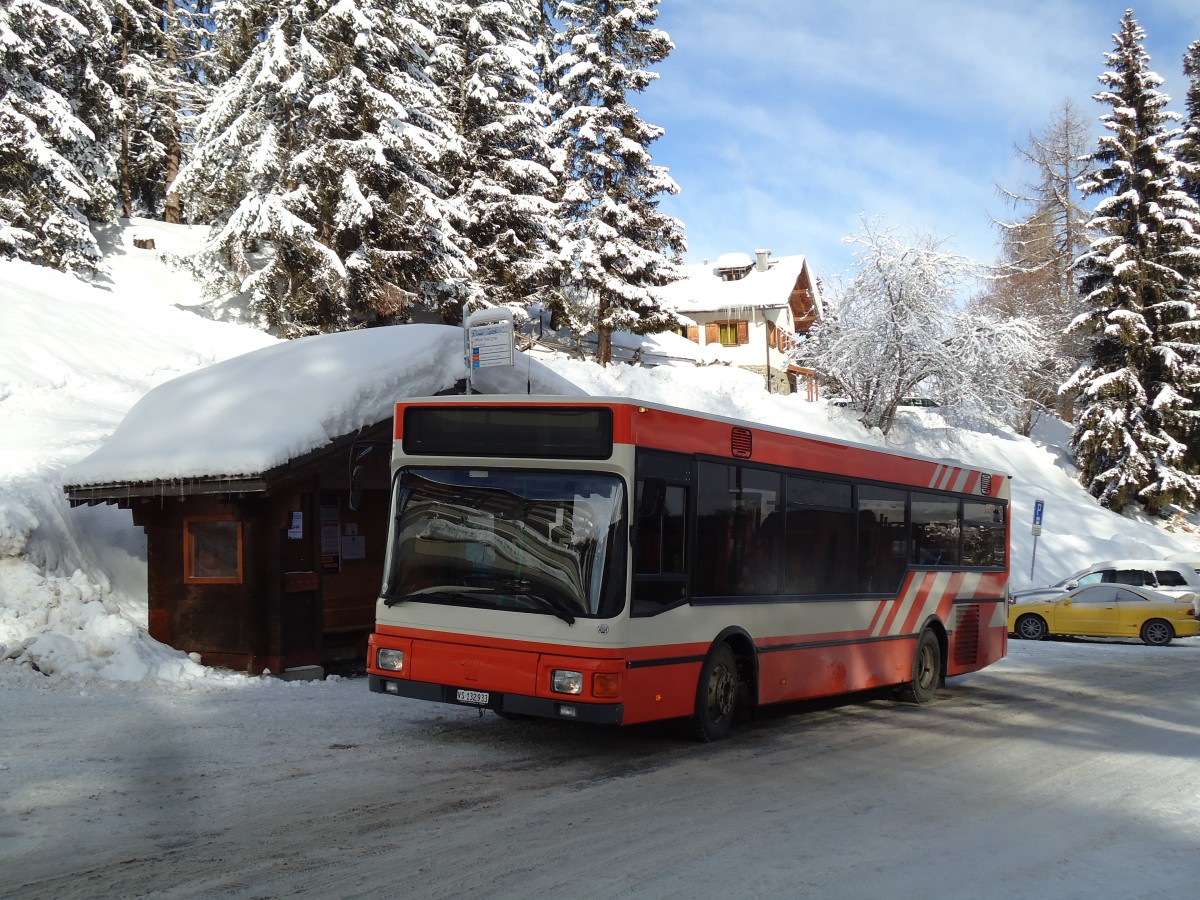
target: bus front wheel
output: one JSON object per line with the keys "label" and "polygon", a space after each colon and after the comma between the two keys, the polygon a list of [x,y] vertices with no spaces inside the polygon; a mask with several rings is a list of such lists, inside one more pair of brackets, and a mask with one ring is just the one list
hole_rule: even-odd
{"label": "bus front wheel", "polygon": [[694,736],[701,741],[708,742],[721,739],[729,733],[735,716],[739,688],[736,658],[728,643],[722,643],[710,652],[702,668],[697,688],[697,694],[692,725]]}
{"label": "bus front wheel", "polygon": [[912,670],[912,680],[899,688],[897,692],[898,698],[909,703],[924,704],[931,702],[942,681],[942,660],[940,643],[932,630],[926,628],[919,637],[914,655]]}

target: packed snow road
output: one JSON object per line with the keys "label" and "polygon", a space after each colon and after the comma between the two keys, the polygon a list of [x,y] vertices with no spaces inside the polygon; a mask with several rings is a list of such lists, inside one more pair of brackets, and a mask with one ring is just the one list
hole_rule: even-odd
{"label": "packed snow road", "polygon": [[988,670],[951,681],[933,705],[915,708],[877,697],[771,711],[716,745],[695,745],[674,727],[614,730],[479,716],[475,711],[369,694],[364,678],[301,685],[254,681],[235,689],[0,689],[0,892],[8,897],[405,897],[1177,897],[1194,895],[1200,873],[1200,638],[1161,648],[1102,642],[1011,643],[1009,657]]}

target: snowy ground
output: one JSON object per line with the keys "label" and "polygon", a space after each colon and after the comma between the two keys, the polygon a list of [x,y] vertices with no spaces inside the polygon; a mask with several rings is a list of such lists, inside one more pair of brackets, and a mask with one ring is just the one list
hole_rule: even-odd
{"label": "snowy ground", "polygon": [[512,722],[471,710],[370,694],[363,678],[306,684],[251,680],[215,691],[111,685],[0,688],[3,746],[0,887],[6,897],[538,897],[1137,898],[1194,896],[1200,865],[1200,785],[1195,778],[1200,747],[1200,638],[1160,648],[1117,642],[1014,642],[1008,659],[982,672],[951,680],[935,704],[918,708],[879,698],[774,710],[717,745],[697,745],[673,727],[609,730],[556,722]]}
{"label": "snowy ground", "polygon": [[[1161,650],[1111,643],[1015,644],[1007,661],[954,683],[941,704],[920,710],[874,701],[768,718],[721,747],[694,747],[660,731],[609,732],[507,722],[370,694],[358,679],[289,685],[210,669],[146,636],[145,542],[127,514],[109,507],[67,509],[62,472],[103,446],[136,402],[169,380],[277,342],[239,324],[237,307],[209,304],[185,275],[162,264],[162,250],[187,254],[199,235],[192,229],[137,222],[107,235],[111,280],[95,288],[26,264],[0,261],[0,869],[0,893],[19,896],[363,894],[400,891],[421,896],[701,896],[811,893],[816,896],[1181,896],[1197,878],[1198,638]],[[1101,510],[1072,480],[1063,423],[1045,422],[1031,442],[1002,431],[949,425],[937,412],[911,410],[890,442],[905,449],[1013,472],[1013,587],[1047,583],[1103,558],[1163,555],[1200,546],[1192,523],[1180,520],[1174,533]],[[599,369],[574,360],[541,358],[544,366],[591,394],[626,395],[875,443],[844,411],[761,392],[758,378],[723,366]],[[1035,499],[1047,501],[1035,572],[1029,524]],[[159,251],[134,250],[133,235],[155,237]]]}

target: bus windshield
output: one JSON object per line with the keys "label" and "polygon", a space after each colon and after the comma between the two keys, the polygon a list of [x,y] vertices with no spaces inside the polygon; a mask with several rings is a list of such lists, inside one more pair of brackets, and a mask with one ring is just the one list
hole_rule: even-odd
{"label": "bus windshield", "polygon": [[573,622],[576,617],[611,617],[623,608],[626,526],[623,482],[614,474],[491,469],[414,468],[401,470],[395,482],[393,535],[382,593],[386,605],[415,600],[454,605],[545,613]]}

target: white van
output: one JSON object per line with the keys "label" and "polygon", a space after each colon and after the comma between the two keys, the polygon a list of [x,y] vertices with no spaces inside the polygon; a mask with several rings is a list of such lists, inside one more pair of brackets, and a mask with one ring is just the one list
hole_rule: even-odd
{"label": "white van", "polygon": [[1200,551],[1188,551],[1169,555],[1166,558],[1167,561],[1181,562],[1191,567],[1200,573]]}
{"label": "white van", "polygon": [[[1200,551],[1187,551],[1166,556],[1167,561],[1178,562],[1193,568],[1200,576]],[[1200,617],[1200,592],[1193,604],[1193,609],[1196,611],[1197,617]]]}

